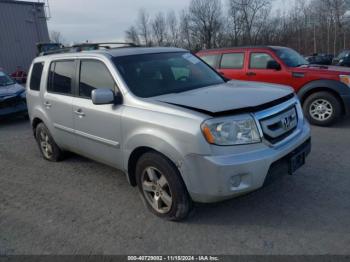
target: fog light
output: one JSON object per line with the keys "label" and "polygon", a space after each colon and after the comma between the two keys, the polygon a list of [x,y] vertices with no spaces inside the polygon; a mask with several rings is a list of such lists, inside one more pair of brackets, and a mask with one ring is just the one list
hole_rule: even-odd
{"label": "fog light", "polygon": [[232,176],[230,179],[230,183],[232,187],[236,187],[236,188],[240,186],[241,182],[241,176],[239,175],[235,175],[237,176]]}

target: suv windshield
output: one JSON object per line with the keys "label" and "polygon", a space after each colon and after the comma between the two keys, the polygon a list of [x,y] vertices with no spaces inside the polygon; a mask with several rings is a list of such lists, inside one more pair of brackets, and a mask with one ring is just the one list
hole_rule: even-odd
{"label": "suv windshield", "polygon": [[3,72],[0,72],[0,87],[7,86],[15,84],[15,81],[13,79]]}
{"label": "suv windshield", "polygon": [[306,65],[310,63],[302,56],[299,53],[292,49],[286,48],[277,48],[279,49],[274,49],[274,50],[279,58],[289,67],[298,67],[302,65]]}
{"label": "suv windshield", "polygon": [[345,50],[343,51],[335,58],[339,60],[344,58],[345,57],[349,55],[350,51],[349,50]]}
{"label": "suv windshield", "polygon": [[186,52],[176,52],[171,53],[148,54],[140,55],[136,55],[113,58],[115,64],[131,91],[137,96],[145,98],[174,93],[179,93],[225,82],[218,74],[199,59],[191,54]]}

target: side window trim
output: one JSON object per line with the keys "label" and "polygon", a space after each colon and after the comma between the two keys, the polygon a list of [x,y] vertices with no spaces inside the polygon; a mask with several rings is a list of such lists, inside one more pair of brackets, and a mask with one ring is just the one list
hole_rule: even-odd
{"label": "side window trim", "polygon": [[75,95],[75,86],[74,86],[76,70],[76,66],[74,67],[75,73],[74,71],[71,75],[71,94],[56,92],[49,90],[49,86],[53,84],[53,80],[51,76],[51,68],[54,63],[54,73],[55,71],[57,62],[73,62],[75,66],[76,60],[77,59],[72,59],[72,58],[70,59],[62,59],[54,60],[50,61],[48,68],[47,81],[46,88],[46,92],[52,94],[61,95],[70,97],[74,97]]}
{"label": "side window trim", "polygon": [[81,65],[83,61],[87,61],[98,62],[102,64],[103,64],[114,83],[114,90],[113,90],[115,94],[120,93],[121,95],[121,92],[118,86],[117,82],[113,76],[113,75],[109,69],[105,62],[99,59],[93,58],[80,58],[76,60],[76,66],[75,85],[74,92],[76,97],[79,98],[84,99],[91,100],[91,98],[80,96],[80,85],[81,69]]}

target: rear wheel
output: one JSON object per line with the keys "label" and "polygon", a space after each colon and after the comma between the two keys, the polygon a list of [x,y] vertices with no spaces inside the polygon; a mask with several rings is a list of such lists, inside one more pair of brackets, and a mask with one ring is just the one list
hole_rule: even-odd
{"label": "rear wheel", "polygon": [[36,128],[36,139],[40,150],[44,158],[45,159],[49,161],[57,162],[63,159],[63,152],[57,145],[51,135],[47,127],[42,123],[40,123]]}
{"label": "rear wheel", "polygon": [[310,122],[312,124],[320,126],[330,126],[336,122],[340,118],[341,114],[341,105],[337,98],[332,94],[328,92],[318,92],[308,96],[303,105],[303,108],[305,115]]}
{"label": "rear wheel", "polygon": [[177,169],[173,163],[162,155],[155,152],[150,152],[142,155],[137,163],[136,170],[136,177],[139,190],[142,197],[146,205],[152,213],[162,218],[173,221],[178,221],[186,218],[191,210],[191,200],[189,196],[184,183]]}

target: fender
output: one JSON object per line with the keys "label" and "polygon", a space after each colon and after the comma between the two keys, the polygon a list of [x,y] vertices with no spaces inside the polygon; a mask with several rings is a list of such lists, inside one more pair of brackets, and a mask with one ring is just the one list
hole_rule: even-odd
{"label": "fender", "polygon": [[317,80],[308,83],[301,88],[297,93],[299,98],[303,101],[308,93],[313,90],[319,88],[321,88],[328,89],[338,94],[340,97],[350,95],[350,88],[343,83],[339,81],[333,80]]}
{"label": "fender", "polygon": [[176,147],[176,143],[171,143],[173,139],[159,130],[153,130],[141,129],[136,133],[130,135],[128,140],[124,145],[124,158],[123,163],[127,176],[130,175],[128,171],[128,165],[129,159],[133,151],[141,147],[147,147],[159,152],[165,156],[169,159],[176,165],[179,170],[183,180],[188,188],[190,185],[189,178],[185,175],[188,172],[183,172],[185,169],[183,155],[185,155],[180,149]]}

